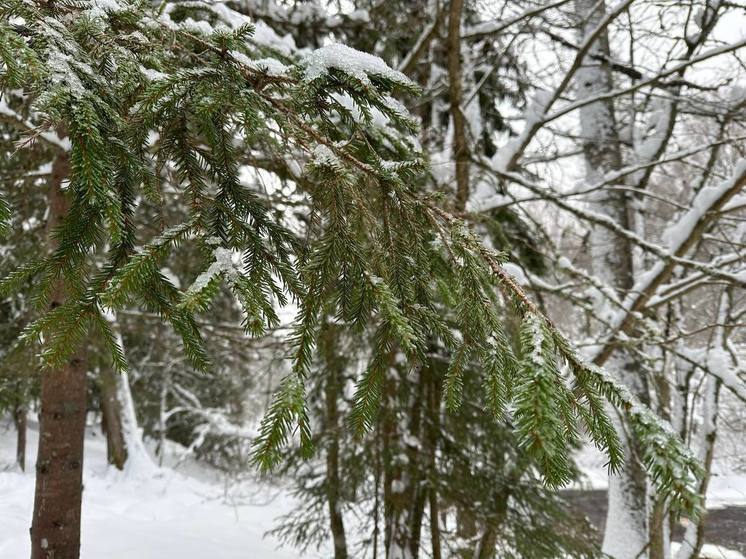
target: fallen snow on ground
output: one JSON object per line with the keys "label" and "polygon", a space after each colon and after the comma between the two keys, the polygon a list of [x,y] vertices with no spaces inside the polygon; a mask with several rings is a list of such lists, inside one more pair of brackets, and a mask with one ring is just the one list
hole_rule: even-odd
{"label": "fallen snow on ground", "polygon": [[[276,540],[264,536],[265,532],[275,526],[277,517],[292,508],[292,500],[285,492],[248,481],[226,486],[213,472],[190,461],[183,462],[176,470],[170,467],[157,468],[153,463],[139,463],[121,473],[107,465],[105,440],[97,429],[89,429],[86,441],[81,559],[161,559],[175,557],[182,559],[299,559],[298,552],[288,547],[281,548]],[[27,473],[22,473],[14,466],[15,432],[7,422],[0,422],[0,559],[24,559],[30,555],[28,530],[31,517],[34,487],[33,467],[38,434],[32,427],[29,431]],[[708,495],[708,508],[746,504],[746,476],[716,471]],[[588,448],[577,457],[587,479],[577,488],[600,489],[607,487],[602,455]],[[705,546],[702,558],[746,559],[739,553],[715,546]],[[321,554],[305,557],[309,559],[325,556]]]}
{"label": "fallen snow on ground", "polygon": [[[81,559],[162,559],[167,558],[192,559],[292,559],[298,559],[298,553],[291,548],[280,548],[277,541],[263,536],[273,526],[276,518],[292,505],[290,498],[281,491],[264,488],[253,482],[245,482],[228,488],[216,479],[209,480],[210,472],[193,464],[177,470],[142,464],[121,472],[107,466],[105,440],[96,430],[90,430],[86,440]],[[0,557],[4,559],[24,559],[30,555],[29,533],[34,487],[34,469],[37,435],[35,430],[29,430],[27,473],[22,473],[13,466],[15,431],[4,422],[0,422]]]}
{"label": "fallen snow on ground", "polygon": [[[699,559],[746,559],[742,554],[736,551],[730,550],[720,546],[705,544],[700,552]],[[671,546],[671,553],[672,557],[676,555],[680,544],[674,542]]]}

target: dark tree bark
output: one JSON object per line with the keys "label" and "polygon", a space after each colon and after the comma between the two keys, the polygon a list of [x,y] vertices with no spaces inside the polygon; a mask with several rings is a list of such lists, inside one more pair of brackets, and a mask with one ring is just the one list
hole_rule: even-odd
{"label": "dark tree bark", "polygon": [[432,552],[433,559],[442,559],[442,554],[441,547],[440,516],[437,489],[431,486],[428,493],[429,500],[430,518],[430,528]]}
{"label": "dark tree bark", "polygon": [[[410,539],[409,546],[411,557],[415,558],[419,556],[419,552],[421,541],[421,532],[428,491],[427,474],[427,463],[423,461],[422,449],[419,443],[407,445],[407,454],[409,462],[409,475],[410,483],[409,492],[410,508],[409,513]],[[428,368],[420,368],[417,384],[413,387],[416,391],[410,409],[410,432],[415,441],[421,441],[422,435],[424,418],[422,413],[427,409],[423,403],[427,397],[426,379],[429,375]]]}
{"label": "dark tree bark", "polygon": [[455,175],[457,186],[455,205],[458,210],[464,211],[469,195],[469,162],[470,158],[467,140],[466,122],[461,105],[462,95],[461,53],[460,49],[461,41],[460,27],[462,18],[463,0],[451,0],[450,6],[447,41],[447,61],[450,103],[450,110],[454,125],[453,142],[453,153],[455,161]]}
{"label": "dark tree bark", "polygon": [[342,389],[344,363],[336,351],[336,344],[334,343],[337,333],[331,325],[325,325],[323,349],[327,371],[327,377],[324,389],[325,393],[325,419],[328,436],[326,451],[326,489],[331,531],[333,539],[334,551],[334,559],[347,559],[348,555],[344,522],[341,507],[339,465],[339,436],[340,430],[338,404],[338,397]]}
{"label": "dark tree bark", "polygon": [[99,384],[101,401],[102,423],[106,426],[105,431],[107,442],[107,458],[109,463],[122,470],[127,459],[127,450],[124,437],[121,413],[122,409],[118,394],[118,380],[115,371],[107,369],[100,376]]}
{"label": "dark tree bark", "polygon": [[[36,471],[36,484],[31,533],[31,559],[78,559],[80,548],[80,530],[82,487],[82,472],[86,409],[86,369],[83,350],[75,353],[63,367],[43,373],[41,384],[41,407],[39,415],[39,441]],[[47,227],[50,233],[61,224],[68,207],[61,185],[69,173],[69,162],[66,154],[59,154],[54,162],[49,192],[49,215]],[[58,280],[52,291],[50,302],[52,309],[65,302],[64,282]],[[49,234],[49,245],[51,250],[56,249],[56,241]]]}
{"label": "dark tree bark", "polygon": [[25,471],[27,437],[27,411],[24,405],[19,404],[13,411],[13,419],[17,434],[16,457],[16,462],[22,471]]}
{"label": "dark tree bark", "polygon": [[427,389],[427,427],[425,431],[426,438],[425,442],[427,455],[429,484],[428,485],[428,495],[430,514],[430,530],[432,554],[433,559],[441,559],[442,555],[441,546],[441,537],[439,519],[438,489],[436,484],[437,472],[436,456],[438,444],[438,435],[440,428],[441,386],[435,370],[432,366],[429,370]]}

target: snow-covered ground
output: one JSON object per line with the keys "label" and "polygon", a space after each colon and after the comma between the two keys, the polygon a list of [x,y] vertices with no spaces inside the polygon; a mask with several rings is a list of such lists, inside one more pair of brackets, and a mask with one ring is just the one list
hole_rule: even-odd
{"label": "snow-covered ground", "polygon": [[[707,492],[706,505],[708,509],[715,509],[730,506],[746,506],[746,473],[733,468],[728,464],[729,460],[723,457],[716,457],[713,464],[712,475]],[[605,466],[607,459],[603,454],[592,446],[588,444],[575,456],[584,478],[572,488],[576,489],[606,489],[608,485],[608,478]]]}
{"label": "snow-covered ground", "polygon": [[[169,558],[190,559],[298,559],[298,552],[290,548],[280,548],[277,541],[264,537],[264,533],[274,526],[275,519],[292,505],[288,496],[276,490],[263,489],[256,483],[246,482],[227,488],[216,479],[210,480],[209,472],[192,464],[174,471],[170,468],[158,468],[151,464],[138,464],[122,473],[107,466],[105,440],[96,429],[91,429],[86,441],[81,559],[160,559]],[[30,555],[29,528],[32,511],[37,431],[29,429],[28,470],[25,474],[12,467],[16,432],[4,422],[0,422],[0,559],[26,559]]]}
{"label": "snow-covered ground", "polygon": [[[705,544],[702,549],[699,559],[745,559],[741,553],[727,549],[721,546]],[[671,552],[672,556],[675,556],[680,544],[674,542],[671,547]]]}
{"label": "snow-covered ground", "polygon": [[[157,468],[153,463],[136,463],[121,473],[107,465],[105,440],[96,428],[90,428],[87,436],[84,469],[84,496],[82,530],[82,559],[161,559],[175,557],[182,559],[299,559],[298,551],[280,546],[277,541],[265,536],[265,532],[276,526],[276,519],[293,505],[291,498],[280,490],[264,487],[255,482],[245,481],[228,486],[208,469],[187,461],[174,470],[170,467]],[[15,431],[4,420],[0,425],[0,559],[26,559],[29,555],[29,528],[33,501],[34,481],[33,469],[37,442],[37,433],[32,422],[29,434],[27,462],[30,470],[23,474],[14,467]],[[731,505],[746,505],[746,476],[720,470],[714,477],[708,495],[708,508]],[[579,462],[587,477],[582,488],[604,489],[606,482],[602,456],[589,448],[580,454]],[[702,557],[743,559],[742,555],[714,546],[707,546]],[[325,556],[323,552],[307,559]]]}

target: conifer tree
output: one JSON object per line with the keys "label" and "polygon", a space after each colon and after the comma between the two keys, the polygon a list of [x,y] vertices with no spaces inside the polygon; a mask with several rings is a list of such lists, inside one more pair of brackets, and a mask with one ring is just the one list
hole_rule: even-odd
{"label": "conifer tree", "polygon": [[[33,558],[78,556],[86,380],[85,351],[88,335],[101,337],[117,370],[126,369],[124,355],[105,313],[136,306],[172,325],[192,366],[208,374],[212,366],[196,316],[208,309],[224,284],[242,304],[246,334],[259,335],[278,324],[277,308],[292,300],[300,307],[292,336],[292,369],[279,386],[254,447],[254,462],[265,471],[281,463],[287,442],[296,438],[305,456],[313,451],[313,432],[305,399],[319,334],[326,317],[370,330],[374,336],[368,366],[358,379],[350,413],[351,428],[363,434],[373,427],[382,398],[396,388],[387,374],[392,357],[402,356],[404,372],[427,364],[428,345],[436,340],[452,356],[443,378],[443,398],[451,411],[463,405],[465,378],[476,365],[491,414],[501,418],[510,406],[515,437],[550,487],[561,485],[572,477],[569,445],[585,431],[608,456],[612,471],[622,463],[620,443],[603,402],[627,409],[645,461],[659,487],[681,511],[697,509],[693,484],[699,468],[677,438],[601,370],[585,362],[502,267],[502,256],[484,246],[465,222],[452,214],[441,198],[420,189],[426,164],[414,141],[415,121],[393,95],[417,95],[418,87],[378,58],[335,43],[320,48],[298,61],[257,40],[248,21],[220,3],[163,4],[155,8],[143,2],[66,0],[42,4],[5,0],[0,3],[0,54],[3,92],[22,91],[23,110],[12,112],[16,127],[27,127],[27,143],[42,139],[57,145],[49,188],[50,255],[40,251],[1,282],[2,294],[14,294],[31,282],[39,317],[24,329],[20,341],[37,348],[46,370],[42,380],[39,464],[32,542]],[[304,160],[309,189],[309,237],[299,240],[267,203],[241,184],[240,163],[257,152],[268,158]],[[148,207],[160,206],[159,186],[166,168],[177,178],[173,185],[190,213],[149,236],[136,217]],[[160,262],[181,245],[196,246],[205,258],[202,272],[187,289],[180,289],[161,271]],[[385,151],[369,140],[364,130],[382,114],[391,129]],[[507,343],[503,311],[510,306],[522,323],[519,347]],[[65,491],[46,491],[45,476]],[[13,212],[4,201],[0,209],[6,222]],[[444,313],[442,300],[455,303]]]}

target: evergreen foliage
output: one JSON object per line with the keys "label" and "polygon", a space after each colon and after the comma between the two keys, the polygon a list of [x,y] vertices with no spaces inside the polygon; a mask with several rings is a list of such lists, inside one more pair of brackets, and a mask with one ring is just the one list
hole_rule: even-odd
{"label": "evergreen foliage", "polygon": [[[452,355],[443,379],[444,400],[455,414],[464,404],[464,387],[478,371],[492,417],[513,417],[518,444],[531,456],[549,486],[560,486],[572,477],[569,448],[584,430],[607,455],[611,471],[621,467],[621,447],[603,401],[630,411],[659,491],[687,512],[696,508],[696,463],[678,440],[603,372],[587,365],[501,266],[501,255],[486,248],[464,221],[453,216],[440,196],[424,193],[419,185],[427,164],[411,136],[415,122],[391,96],[418,92],[404,76],[372,64],[353,70],[326,52],[322,72],[310,71],[313,59],[266,62],[267,49],[252,42],[252,27],[227,19],[217,5],[190,3],[160,12],[146,3],[121,0],[103,3],[80,0],[35,4],[14,0],[0,0],[0,57],[4,61],[3,90],[20,89],[28,96],[34,123],[24,142],[46,133],[69,145],[70,175],[66,190],[71,205],[61,227],[54,232],[59,247],[47,259],[40,254],[3,280],[0,291],[12,294],[31,281],[40,316],[23,331],[22,341],[41,344],[40,357],[48,368],[64,362],[92,331],[97,330],[118,369],[125,367],[122,351],[106,323],[104,312],[135,305],[171,324],[194,368],[208,371],[212,365],[196,315],[209,309],[225,284],[242,304],[246,332],[256,336],[278,325],[275,308],[292,301],[300,308],[292,336],[292,372],[283,380],[263,421],[252,458],[265,471],[279,464],[296,429],[303,455],[311,456],[314,436],[307,405],[307,391],[322,316],[329,315],[340,323],[374,332],[369,366],[357,381],[349,420],[360,435],[374,427],[389,367],[404,358],[404,374],[428,363],[428,348],[436,342]],[[272,158],[304,158],[310,208],[308,236],[299,239],[265,201],[241,183],[240,169],[252,146]],[[144,206],[161,204],[160,179],[168,171],[176,177],[179,199],[189,214],[151,236],[137,223]],[[160,270],[164,260],[182,245],[195,246],[205,259],[202,272],[189,289],[181,290]],[[504,322],[507,307],[515,310],[523,322],[519,348],[509,344]],[[63,279],[68,298],[65,304],[44,313],[54,281]],[[384,137],[365,133],[377,114],[386,117],[392,130]],[[191,16],[223,25],[206,29]],[[5,201],[0,208],[8,223]]]}

